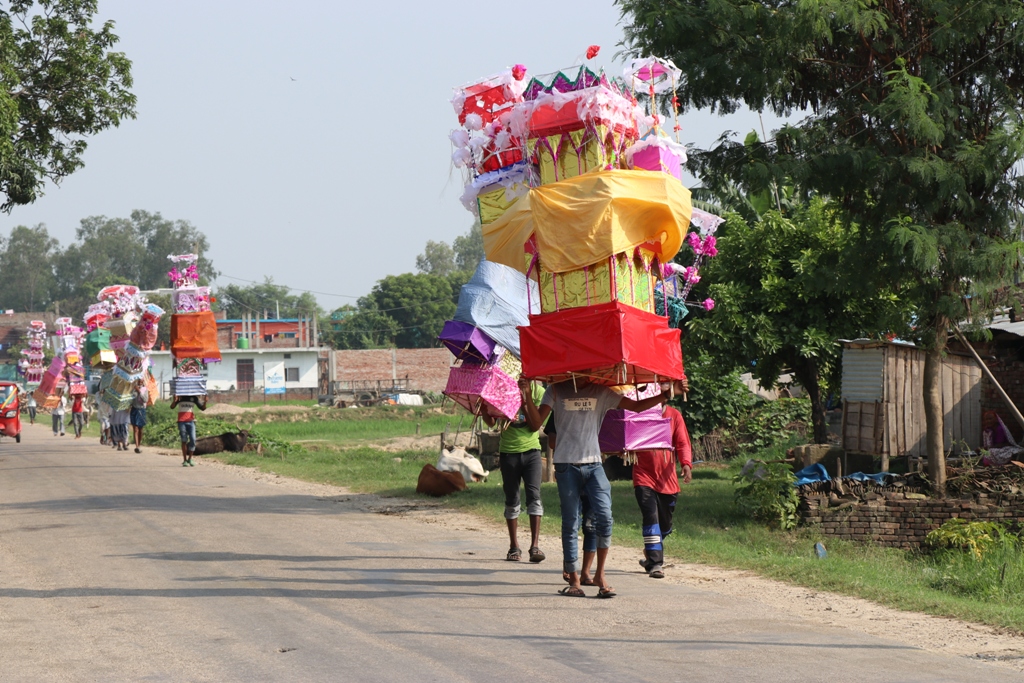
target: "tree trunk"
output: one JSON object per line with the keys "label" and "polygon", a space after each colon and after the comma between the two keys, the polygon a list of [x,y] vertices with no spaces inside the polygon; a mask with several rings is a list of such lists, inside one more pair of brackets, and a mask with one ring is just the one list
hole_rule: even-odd
{"label": "tree trunk", "polygon": [[946,325],[936,327],[937,338],[934,347],[927,351],[923,375],[925,416],[926,420],[926,450],[928,461],[928,474],[936,493],[941,496],[945,496],[946,474],[943,434],[944,425],[943,420],[941,373],[943,352],[946,346]]}
{"label": "tree trunk", "polygon": [[824,444],[828,442],[828,432],[825,411],[825,407],[821,391],[817,363],[812,359],[803,359],[794,366],[794,373],[800,383],[807,392],[811,405],[811,411],[813,435],[813,441],[817,444]]}

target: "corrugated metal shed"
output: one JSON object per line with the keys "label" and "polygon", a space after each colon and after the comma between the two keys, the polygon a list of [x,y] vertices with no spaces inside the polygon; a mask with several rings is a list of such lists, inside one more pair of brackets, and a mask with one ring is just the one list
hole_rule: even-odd
{"label": "corrugated metal shed", "polygon": [[885,356],[883,348],[880,344],[874,347],[856,346],[844,346],[842,364],[842,392],[844,399],[849,401],[866,402],[880,401],[883,397],[883,387]]}
{"label": "corrugated metal shed", "polygon": [[[874,454],[882,458],[883,467],[887,467],[889,457],[925,455],[925,428],[923,386],[924,351],[910,344],[857,340],[843,341],[843,391],[844,407],[842,433],[843,447],[848,451]],[[950,355],[943,360],[940,378],[944,419],[944,447],[947,452],[978,448],[980,444],[981,369],[972,359]]]}

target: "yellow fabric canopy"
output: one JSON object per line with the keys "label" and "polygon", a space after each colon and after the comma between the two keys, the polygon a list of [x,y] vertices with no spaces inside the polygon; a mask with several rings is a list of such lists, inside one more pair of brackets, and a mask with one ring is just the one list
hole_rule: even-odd
{"label": "yellow fabric canopy", "polygon": [[566,272],[596,263],[614,254],[626,252],[647,241],[661,242],[660,260],[668,261],[676,254],[689,227],[692,211],[690,192],[673,176],[661,172],[629,170],[610,170],[590,173],[533,188],[506,211],[498,220],[483,226],[484,247],[487,259],[525,272],[524,246],[531,234],[535,235],[543,269],[553,272]]}

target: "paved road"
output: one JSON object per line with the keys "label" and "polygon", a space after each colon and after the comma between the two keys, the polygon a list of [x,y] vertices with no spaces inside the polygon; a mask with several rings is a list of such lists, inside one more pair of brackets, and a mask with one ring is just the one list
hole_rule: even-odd
{"label": "paved road", "polygon": [[55,438],[38,425],[20,443],[0,442],[0,681],[519,681],[830,681],[1020,681],[1018,673],[979,662],[933,654],[909,646],[775,615],[757,603],[619,572],[612,577],[620,596],[611,600],[562,598],[554,594],[560,583],[557,557],[539,566],[501,562],[505,548],[500,530],[469,532],[392,513],[403,503],[278,485],[208,464],[186,469],[174,457],[117,452],[83,441]]}

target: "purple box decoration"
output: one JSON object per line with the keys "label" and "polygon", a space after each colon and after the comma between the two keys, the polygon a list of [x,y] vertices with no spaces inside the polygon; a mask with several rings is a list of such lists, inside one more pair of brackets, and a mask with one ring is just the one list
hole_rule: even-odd
{"label": "purple box decoration", "polygon": [[673,150],[667,147],[653,144],[633,154],[633,165],[635,169],[643,169],[653,171],[661,171],[674,176],[677,180],[681,180],[681,159]]}
{"label": "purple box decoration", "polygon": [[640,413],[619,409],[611,410],[606,413],[599,434],[599,443],[602,453],[614,454],[642,450],[673,449],[671,419],[662,417],[659,407]]}
{"label": "purple box decoration", "polygon": [[456,359],[486,362],[492,361],[497,343],[481,330],[470,323],[452,320],[447,320],[438,338],[454,355]]}

